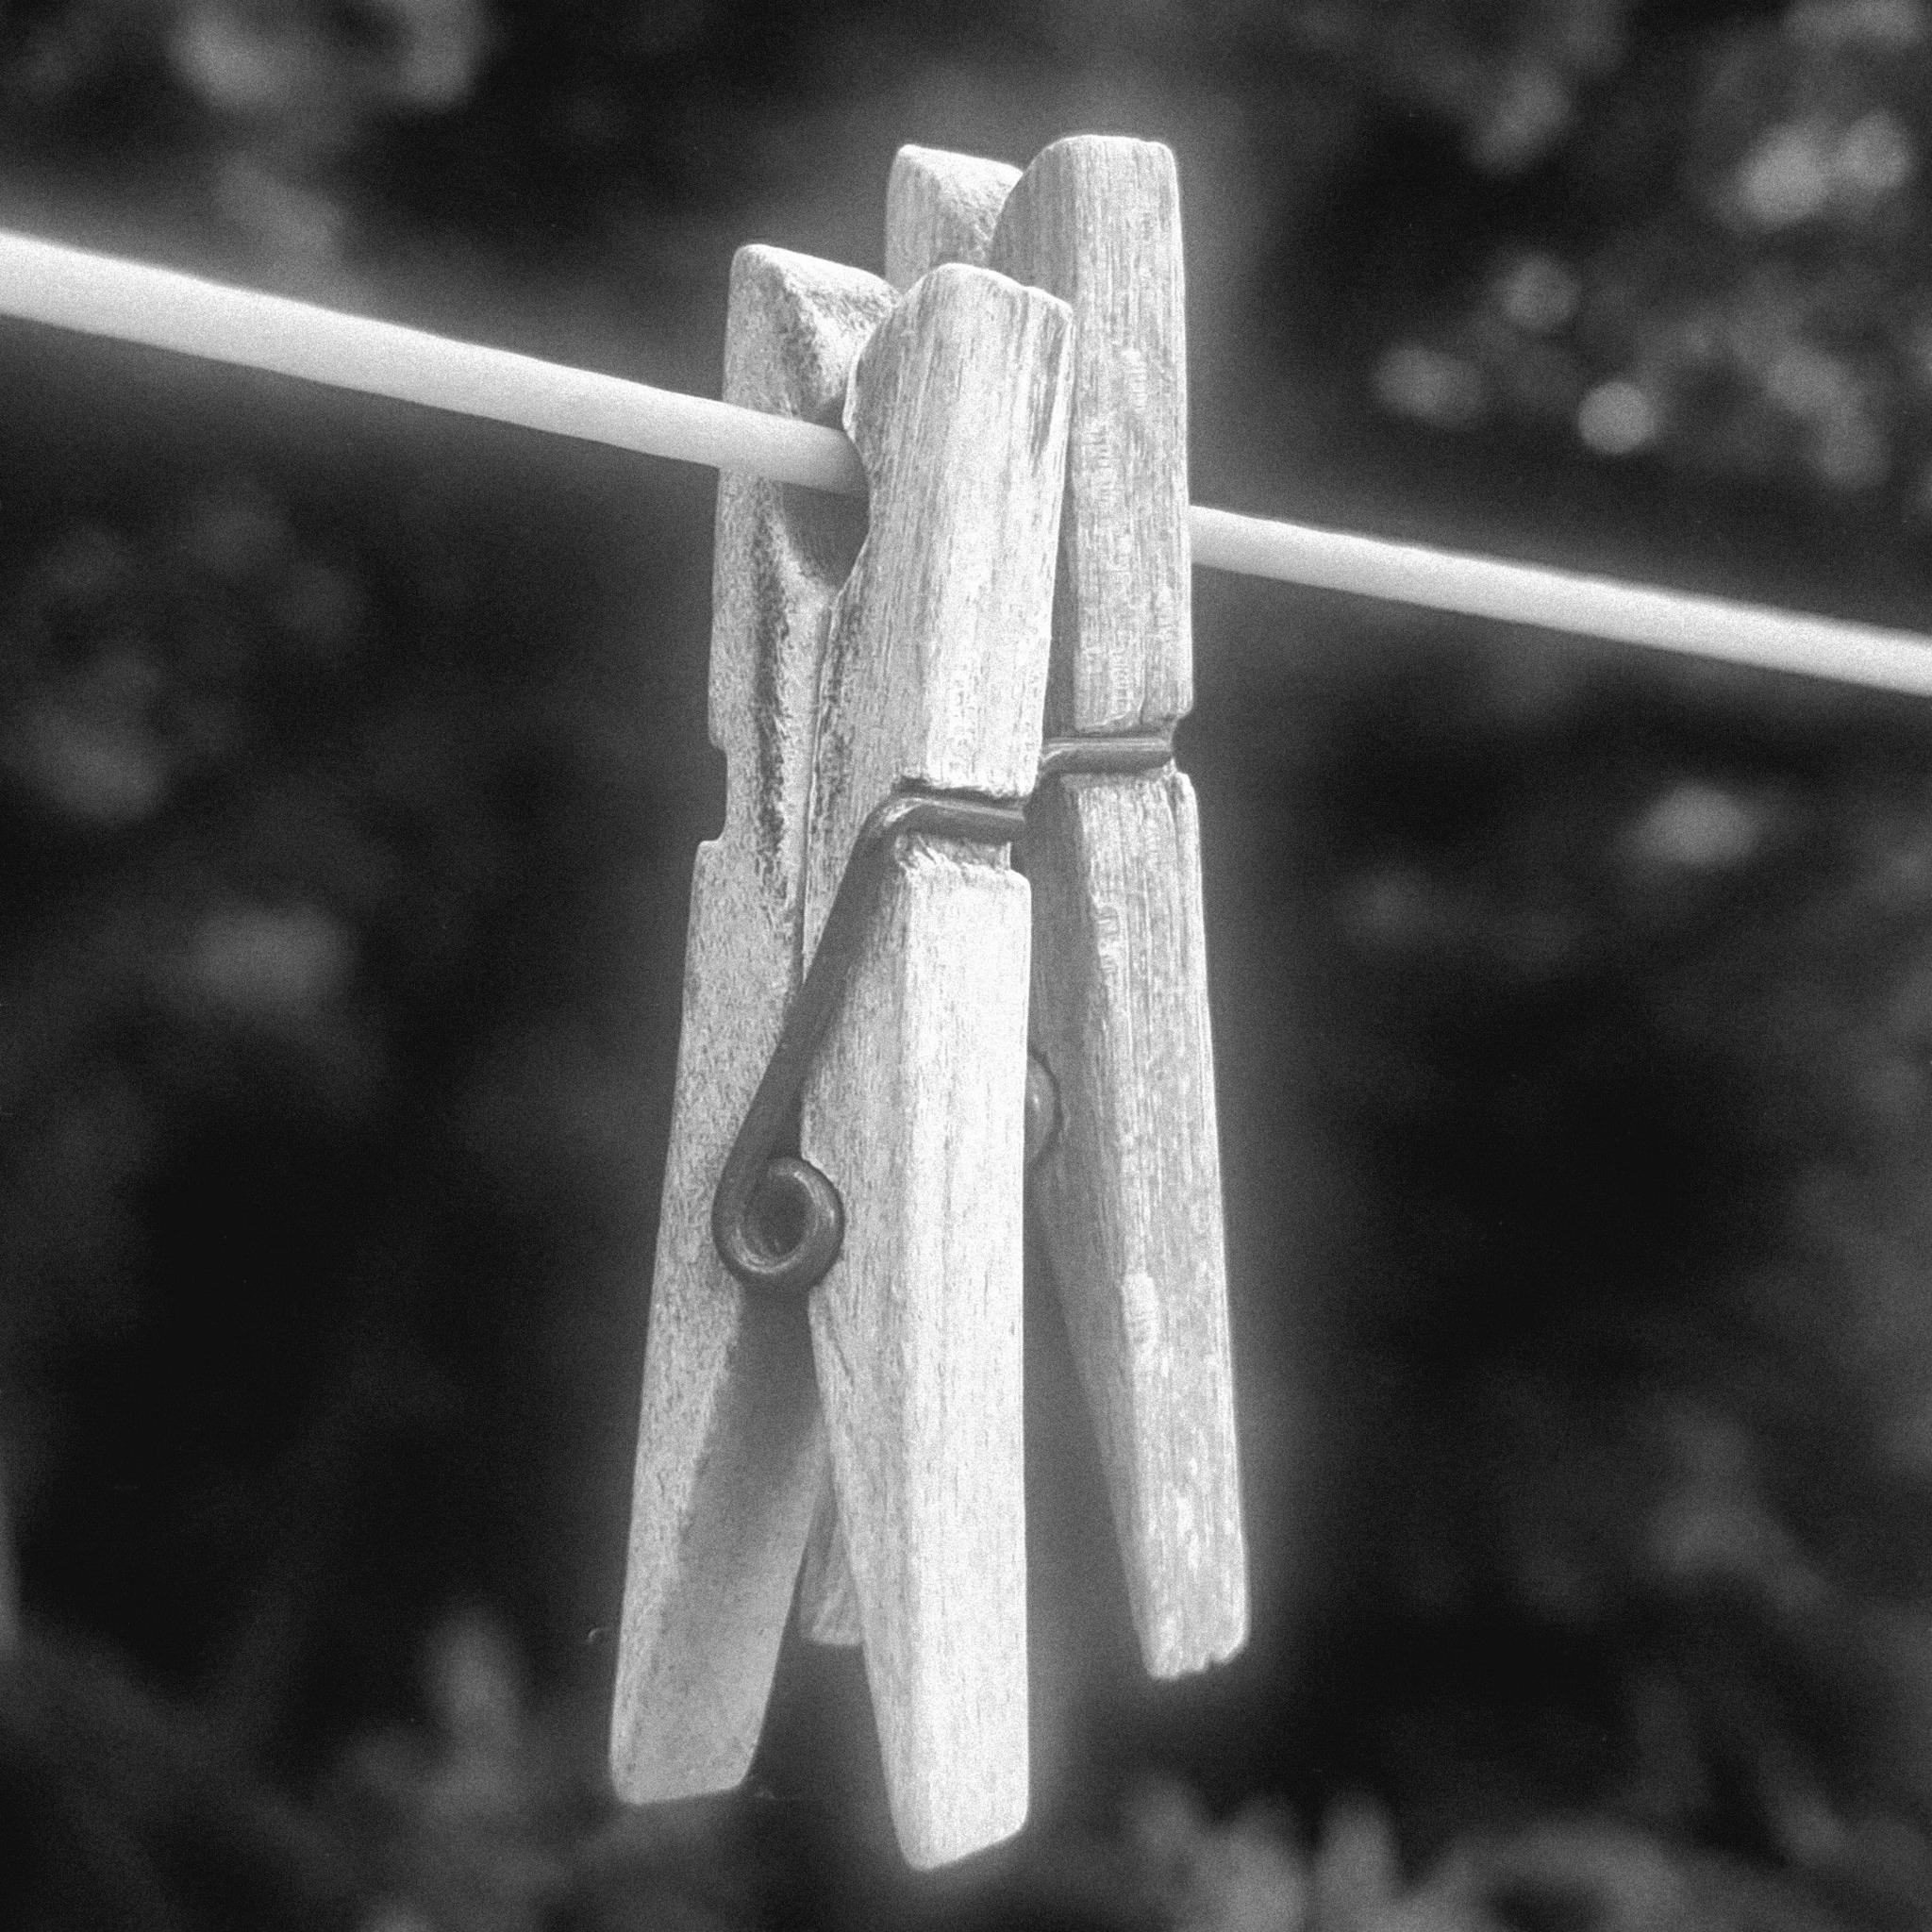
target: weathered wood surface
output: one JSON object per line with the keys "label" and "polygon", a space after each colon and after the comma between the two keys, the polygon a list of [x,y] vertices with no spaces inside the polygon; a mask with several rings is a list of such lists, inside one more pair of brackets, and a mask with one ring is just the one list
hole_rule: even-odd
{"label": "weathered wood surface", "polygon": [[897,151],[889,180],[885,258],[886,277],[896,289],[905,290],[932,268],[949,262],[986,263],[994,224],[1021,171],[1009,164],[908,145]]}
{"label": "weathered wood surface", "polygon": [[[709,728],[727,759],[726,818],[720,838],[700,848],[692,885],[679,1057],[653,1288],[611,1741],[614,1785],[632,1803],[729,1788],[744,1776],[757,1740],[823,1470],[823,1438],[803,1308],[749,1295],[717,1259],[708,1221],[718,1176],[800,978],[806,835],[821,664],[827,622],[865,526],[861,506],[730,474],[721,476],[716,528]],[[734,260],[725,354],[725,399],[767,411],[816,419],[840,406],[858,350],[895,300],[878,277],[776,250],[747,247]]]}
{"label": "weathered wood surface", "polygon": [[[1100,1441],[1142,1657],[1155,1675],[1177,1675],[1229,1657],[1246,1638],[1247,1606],[1195,807],[1189,781],[1172,768],[1142,775],[1069,776],[1041,784],[1029,824],[1026,865],[1035,884],[1032,1037],[1059,1084],[1063,1130],[1032,1176],[1044,1234]],[[1109,137],[1074,137],[1043,150],[1011,190],[984,247],[991,266],[1067,299],[1075,318],[1074,394],[1046,724],[1050,737],[1167,731],[1192,703],[1184,287],[1177,185],[1171,153],[1159,145]],[[923,150],[904,178],[917,189],[919,232],[946,232],[950,203],[952,233],[983,227],[988,163]]]}
{"label": "weathered wood surface", "polygon": [[1065,776],[1043,786],[1029,815],[1026,858],[1035,896],[1034,1041],[1060,1086],[1061,1134],[1033,1173],[1037,1203],[1076,1360],[1094,1416],[1143,1660],[1156,1676],[1175,1676],[1228,1657],[1247,1631],[1246,1559],[1241,1507],[1196,811],[1190,780],[1172,767],[1141,776]]}
{"label": "weathered wood surface", "polygon": [[[955,261],[984,266],[1000,211],[1022,172],[1010,164],[908,144],[897,151],[889,178],[884,242],[887,280],[903,291],[934,268]],[[832,1491],[828,1489],[826,1504],[816,1519],[800,1584],[798,1608],[801,1631],[812,1641],[832,1646],[861,1641],[854,1607],[857,1602]]]}
{"label": "weathered wood surface", "polygon": [[[809,1301],[818,1374],[891,1807],[902,1848],[918,1867],[960,1857],[1018,1829],[1027,1807],[1027,1715],[1020,1346],[1029,890],[1001,852],[924,838],[902,840],[836,1022],[805,1092],[800,1148],[840,1188],[848,1210],[844,1252]],[[947,265],[919,280],[859,357],[844,419],[871,478],[869,532],[834,615],[824,663],[805,900],[808,951],[816,939],[863,818],[903,781],[1015,799],[1026,795],[1037,769],[1065,444],[1071,329],[1063,304],[980,269]]]}
{"label": "weathered wood surface", "polygon": [[1185,300],[1178,187],[1172,153],[1159,143],[1085,135],[1058,142],[1041,152],[1014,187],[995,226],[989,265],[1068,301],[1075,315],[1074,388],[1046,724],[1047,736],[1164,729],[1191,708],[1191,572],[1189,547]]}

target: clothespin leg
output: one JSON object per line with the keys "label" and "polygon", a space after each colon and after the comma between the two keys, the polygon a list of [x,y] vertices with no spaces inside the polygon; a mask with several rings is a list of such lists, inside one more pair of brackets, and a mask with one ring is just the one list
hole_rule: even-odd
{"label": "clothespin leg", "polygon": [[[845,1249],[809,1302],[814,1353],[893,1817],[908,1861],[929,1867],[1008,1836],[1024,1819],[1027,1784],[1024,1558],[1020,1352],[1029,891],[1001,848],[913,836],[897,843],[834,1024],[805,1091],[800,1148],[838,1187],[846,1205]],[[854,372],[845,421],[871,479],[869,533],[834,617],[826,651],[808,874],[806,938],[813,945],[863,820],[899,786],[1020,801],[1036,771],[1064,456],[1069,341],[1065,305],[981,270],[950,266],[920,281],[870,341]]]}
{"label": "clothespin leg", "polygon": [[[721,1170],[800,978],[805,843],[824,626],[863,528],[862,509],[729,473],[721,477],[715,547],[710,733],[727,758],[727,813],[721,837],[700,848],[692,886],[679,1060],[654,1276],[611,1740],[612,1775],[620,1795],[635,1803],[725,1789],[743,1778],[756,1745],[807,1533],[823,1481],[823,1435],[803,1308],[746,1291],[722,1265],[713,1245],[709,1212]],[[815,417],[838,404],[859,346],[894,300],[878,278],[773,249],[745,248],[734,261],[726,345],[725,399],[767,410]]]}
{"label": "clothespin leg", "polygon": [[1198,823],[1190,781],[1172,768],[1142,777],[1066,776],[1043,788],[1029,819],[1028,865],[1036,904],[1033,1036],[1059,1087],[1061,1135],[1035,1171],[1036,1197],[1072,1342],[1097,1427],[1143,1661],[1156,1676],[1174,1676],[1226,1658],[1246,1638],[1245,1554],[1241,1511],[1199,869]]}

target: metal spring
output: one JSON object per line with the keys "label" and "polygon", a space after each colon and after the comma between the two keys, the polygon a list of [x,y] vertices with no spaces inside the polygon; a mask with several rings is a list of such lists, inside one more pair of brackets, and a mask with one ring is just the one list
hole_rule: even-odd
{"label": "metal spring", "polygon": [[[748,1287],[785,1292],[808,1291],[827,1274],[842,1245],[846,1211],[838,1189],[820,1169],[798,1156],[775,1152],[792,1122],[811,1064],[841,1001],[845,985],[885,880],[891,850],[901,836],[919,835],[1009,845],[1024,832],[1025,801],[998,801],[969,793],[906,788],[894,792],[869,814],[857,837],[807,974],[725,1161],[712,1205],[713,1243],[728,1271]],[[1051,740],[1041,750],[1041,778],[1095,773],[1131,773],[1163,766],[1173,754],[1167,736],[1140,735]],[[1052,1074],[1037,1054],[1030,1054],[1025,1095],[1027,1165],[1044,1154],[1058,1127],[1058,1091]]]}

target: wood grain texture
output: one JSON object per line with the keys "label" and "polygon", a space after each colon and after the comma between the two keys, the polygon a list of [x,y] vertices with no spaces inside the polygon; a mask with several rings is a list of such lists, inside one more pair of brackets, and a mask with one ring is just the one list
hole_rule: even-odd
{"label": "wood grain texture", "polygon": [[1028,816],[1027,865],[1034,891],[1033,1040],[1060,1086],[1062,1131],[1032,1175],[1036,1199],[1077,1364],[1096,1424],[1142,1657],[1156,1676],[1175,1676],[1228,1657],[1246,1640],[1246,1559],[1241,1502],[1196,811],[1190,781],[1171,767],[1141,776],[1066,776],[1043,786]]}
{"label": "wood grain texture", "polygon": [[[724,831],[699,850],[692,886],[678,1066],[653,1287],[611,1740],[612,1778],[621,1796],[635,1803],[724,1789],[742,1779],[755,1747],[823,1470],[823,1436],[803,1308],[748,1295],[716,1257],[709,1209],[723,1163],[800,979],[807,818],[815,747],[817,694],[827,621],[864,529],[862,507],[739,475],[721,477],[714,558],[710,731],[728,762]],[[894,301],[878,277],[774,250],[748,247],[734,260],[725,355],[726,399],[768,411],[818,418],[840,406],[858,350]]]}
{"label": "wood grain texture", "polygon": [[949,262],[985,263],[994,224],[1021,171],[1010,164],[906,145],[896,154],[888,183],[885,257],[886,278],[903,291],[932,268]]}
{"label": "wood grain texture", "polygon": [[[839,1186],[848,1209],[844,1252],[809,1300],[815,1357],[892,1812],[905,1856],[922,1868],[962,1857],[1018,1829],[1028,1799],[1020,1341],[1029,892],[1002,852],[916,837],[902,841],[835,1024],[804,1095],[801,1149]],[[813,945],[861,822],[902,780],[1016,799],[1029,791],[1038,760],[1066,431],[1070,318],[1061,303],[980,269],[943,265],[917,283],[868,344],[854,374],[845,423],[872,479],[868,535],[835,611],[824,669],[807,874],[806,934]]]}
{"label": "wood grain texture", "polygon": [[[1032,1175],[1036,1203],[1099,1437],[1142,1657],[1155,1675],[1174,1676],[1227,1657],[1244,1642],[1248,1619],[1196,818],[1189,782],[1172,769],[1146,776],[1074,776],[1044,783],[1030,815],[1026,863],[1034,883],[1033,1040],[1059,1083],[1063,1133]],[[992,266],[1067,299],[1076,321],[1075,372],[1046,727],[1051,736],[1169,729],[1191,704],[1183,267],[1174,164],[1165,147],[1112,137],[1074,137],[1043,150],[1014,187],[985,247]],[[919,172],[924,199],[980,209],[986,164],[923,150]]]}
{"label": "wood grain texture", "polygon": [[1074,387],[1046,726],[1048,736],[1162,729],[1191,708],[1191,570],[1189,551],[1185,298],[1178,184],[1172,153],[1163,145],[1114,137],[1078,136],[1056,142],[1039,155],[1015,185],[995,225],[989,265],[1068,301],[1075,317]]}

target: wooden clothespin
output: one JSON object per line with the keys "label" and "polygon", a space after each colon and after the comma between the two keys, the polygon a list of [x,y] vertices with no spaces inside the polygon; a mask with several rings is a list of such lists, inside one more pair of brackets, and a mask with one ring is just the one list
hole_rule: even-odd
{"label": "wooden clothespin", "polygon": [[[859,507],[728,471],[720,476],[714,543],[709,734],[727,759],[724,827],[697,856],[691,900],[679,1056],[655,1263],[610,1752],[618,1792],[638,1803],[728,1788],[743,1779],[756,1746],[824,1463],[823,1433],[803,1305],[742,1289],[715,1250],[710,1210],[724,1165],[800,985],[806,841],[824,631],[864,530]],[[858,350],[895,303],[892,290],[874,275],[779,251],[748,246],[733,261],[724,356],[724,400],[772,412],[817,419],[841,408]]]}
{"label": "wooden clothespin", "polygon": [[1178,189],[1172,152],[1158,143],[1077,136],[1050,145],[1025,169],[910,146],[899,151],[889,189],[887,275],[902,287],[944,259],[980,262],[1068,301],[1075,322],[1074,393],[1045,730],[1049,743],[1024,849],[1034,893],[1033,1041],[1058,1087],[1058,1134],[1031,1175],[1074,1349],[1095,1420],[1144,1663],[1158,1677],[1198,1670],[1237,1651],[1247,1631],[1246,1562],[1240,1500],[1196,812],[1191,787],[1169,756],[1172,732],[1192,700],[1184,287]]}
{"label": "wooden clothespin", "polygon": [[[711,726],[729,765],[726,827],[700,855],[693,891],[684,1025],[654,1290],[612,1739],[616,1788],[633,1802],[725,1789],[748,1769],[828,1447],[897,1831],[915,1865],[957,1858],[1018,1828],[1026,1804],[1024,1511],[1021,1479],[1020,1312],[1029,891],[1005,858],[1037,773],[1071,374],[1070,315],[1062,302],[979,268],[946,266],[895,298],[877,279],[769,250],[743,250],[734,269],[726,398],[815,416],[839,400],[872,486],[862,543],[834,507],[765,484],[729,478],[720,491]],[[766,1161],[796,1097],[799,1159]]]}

